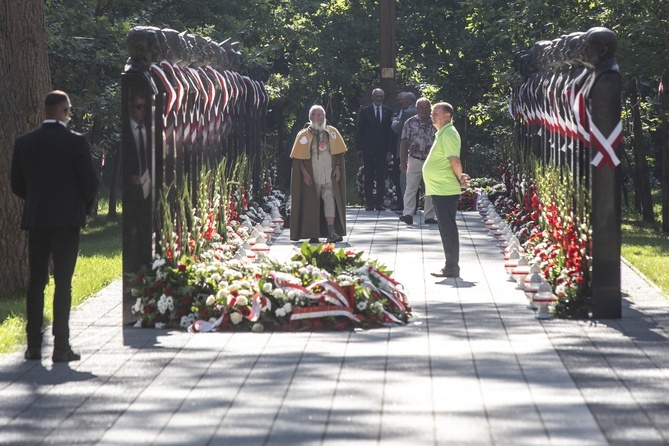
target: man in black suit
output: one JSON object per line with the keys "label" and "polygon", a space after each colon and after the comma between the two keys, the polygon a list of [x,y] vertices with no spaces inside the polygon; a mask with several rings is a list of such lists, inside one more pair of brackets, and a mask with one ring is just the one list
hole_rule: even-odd
{"label": "man in black suit", "polygon": [[[385,94],[381,88],[375,88],[372,93],[372,104],[361,109],[358,118],[356,137],[356,145],[359,159],[363,161],[364,182],[366,210],[384,210],[385,183],[387,172],[387,164],[393,154],[391,124],[393,111],[388,107],[383,105]],[[376,182],[376,195],[373,194]]]}
{"label": "man in black suit", "polygon": [[70,118],[70,99],[64,91],[53,91],[45,97],[45,120],[42,126],[18,137],[15,141],[11,170],[11,188],[16,195],[25,200],[20,228],[28,230],[29,282],[27,294],[27,348],[25,358],[29,360],[41,360],[44,291],[49,279],[49,257],[53,259],[54,291],[52,334],[54,338],[53,362],[66,362],[79,360],[80,356],[72,351],[69,341],[69,319],[71,304],[71,282],[78,254],[80,228],[85,225],[87,215],[91,213],[98,186],[97,176],[93,164],[89,145],[83,136],[67,129],[66,125]]}

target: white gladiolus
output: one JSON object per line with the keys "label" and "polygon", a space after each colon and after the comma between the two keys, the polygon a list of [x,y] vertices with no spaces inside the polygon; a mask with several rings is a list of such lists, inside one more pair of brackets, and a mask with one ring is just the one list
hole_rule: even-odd
{"label": "white gladiolus", "polygon": [[141,312],[143,307],[142,304],[142,299],[140,298],[139,297],[136,301],[135,305],[132,308],[132,310],[134,314],[139,313]]}
{"label": "white gladiolus", "polygon": [[152,265],[152,269],[155,270],[164,265],[165,263],[165,259],[160,258],[156,258],[153,263]]}

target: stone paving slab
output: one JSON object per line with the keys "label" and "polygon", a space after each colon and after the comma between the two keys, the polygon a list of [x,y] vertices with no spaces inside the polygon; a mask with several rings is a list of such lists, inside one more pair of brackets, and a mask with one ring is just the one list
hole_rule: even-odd
{"label": "stone paving slab", "polygon": [[[349,233],[340,245],[363,250],[389,267],[408,292],[415,316],[408,326],[347,332],[190,334],[186,332],[121,327],[121,281],[114,282],[72,314],[72,343],[83,359],[69,365],[51,363],[48,343],[41,363],[23,361],[21,352],[0,356],[0,444],[171,445],[649,445],[669,444],[669,355],[667,347],[669,314],[666,296],[626,263],[621,263],[624,295],[623,319],[598,321],[538,320],[525,307],[528,301],[504,273],[501,251],[475,212],[459,213],[462,279],[438,279],[428,275],[443,265],[443,255],[436,225],[423,225],[420,213],[411,227],[399,221],[396,213],[347,209]],[[289,241],[287,231],[272,244],[271,256],[285,260],[299,244]]]}

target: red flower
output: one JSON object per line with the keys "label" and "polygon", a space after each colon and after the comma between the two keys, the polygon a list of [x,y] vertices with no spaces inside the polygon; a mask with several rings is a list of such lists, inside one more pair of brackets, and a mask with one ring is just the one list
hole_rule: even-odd
{"label": "red flower", "polygon": [[187,265],[183,263],[179,263],[178,267],[178,271],[181,272],[186,272],[187,268]]}

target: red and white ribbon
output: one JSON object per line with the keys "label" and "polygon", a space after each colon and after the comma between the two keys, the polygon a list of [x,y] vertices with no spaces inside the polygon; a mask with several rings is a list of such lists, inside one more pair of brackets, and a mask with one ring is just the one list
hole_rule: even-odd
{"label": "red and white ribbon", "polygon": [[608,137],[604,137],[594,123],[590,119],[590,142],[598,151],[591,163],[598,168],[603,168],[604,164],[608,164],[611,168],[614,168],[621,163],[620,161],[615,152],[615,151],[622,141],[622,121],[619,121],[617,125]]}

